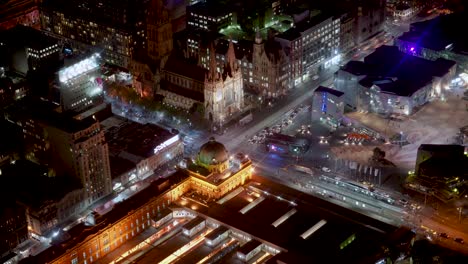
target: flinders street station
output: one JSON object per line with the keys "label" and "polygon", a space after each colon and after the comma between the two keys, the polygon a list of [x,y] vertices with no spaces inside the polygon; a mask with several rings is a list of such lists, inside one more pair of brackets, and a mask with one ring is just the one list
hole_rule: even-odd
{"label": "flinders street station", "polygon": [[253,174],[253,162],[243,153],[230,154],[223,144],[212,138],[199,149],[198,154],[167,178],[161,178],[152,182],[144,189],[125,200],[114,205],[112,209],[102,214],[95,212],[73,228],[61,230],[52,242],[52,246],[37,255],[24,259],[19,263],[57,263],[61,264],[116,263],[322,263],[339,263],[343,261],[354,263],[367,263],[381,259],[387,246],[396,242],[403,247],[414,239],[405,231],[323,200]]}

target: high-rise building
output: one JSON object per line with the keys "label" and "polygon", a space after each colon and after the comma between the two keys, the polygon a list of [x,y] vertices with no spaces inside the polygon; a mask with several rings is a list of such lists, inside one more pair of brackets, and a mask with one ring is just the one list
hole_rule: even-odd
{"label": "high-rise building", "polygon": [[[19,159],[1,166],[3,186],[1,192],[3,196],[1,201],[0,206],[8,205],[8,201],[16,201],[16,206],[18,214],[21,212],[22,216],[18,218],[18,232],[20,236],[23,231],[19,226],[22,222],[22,218],[26,217],[27,224],[26,231],[33,237],[43,236],[56,227],[56,225],[62,223],[73,215],[85,209],[85,201],[82,199],[84,194],[81,183],[78,179],[63,175],[60,177],[48,177],[48,168],[26,160]],[[3,197],[10,197],[4,200]]]}
{"label": "high-rise building", "polygon": [[84,117],[80,119],[56,111],[57,106],[43,101],[30,100],[16,104],[6,110],[6,119],[20,127],[24,137],[25,147],[25,158],[51,168],[48,173],[51,177],[65,175],[77,178],[81,181],[84,191],[84,201],[88,205],[112,192],[111,178],[109,162],[108,146],[99,122],[92,116]]}
{"label": "high-rise building", "polygon": [[44,0],[41,6],[41,23],[42,29],[50,34],[61,38],[63,42],[71,46],[75,52],[86,51],[90,49],[94,51],[103,51],[102,55],[106,62],[123,67],[127,67],[131,58],[136,52],[143,51],[146,46],[146,33],[145,8],[146,0],[140,0],[135,1],[125,0],[90,0],[85,2],[77,0],[64,1],[56,0]]}
{"label": "high-rise building", "polygon": [[3,55],[1,50],[0,53],[0,61],[4,59],[4,64],[11,70],[24,75],[30,72],[36,71],[45,72],[53,70],[58,66],[59,60],[59,53],[60,49],[58,41],[52,37],[46,36],[43,32],[29,27],[19,25],[6,31],[1,32],[0,37],[0,45],[4,53]]}
{"label": "high-rise building", "polygon": [[345,12],[347,13],[342,14],[340,18],[340,44],[339,48],[340,52],[344,55],[345,54],[351,50],[356,47],[355,34],[354,25],[355,27],[355,19],[350,12]]}
{"label": "high-rise building", "polygon": [[339,55],[340,35],[340,19],[323,13],[298,23],[292,28],[276,36],[276,40],[280,42],[289,60],[290,81],[291,85],[296,85],[307,79],[310,75],[314,75],[333,64],[338,62]]}
{"label": "high-rise building", "polygon": [[197,28],[208,31],[214,31],[218,32],[220,29],[233,24],[235,20],[232,10],[226,8],[220,4],[213,2],[199,2],[195,4],[187,7],[187,28],[192,30]]}
{"label": "high-rise building", "polygon": [[63,68],[58,73],[58,84],[56,85],[59,95],[59,102],[63,111],[81,112],[94,106],[101,104],[103,101],[103,81],[100,74],[100,55],[96,53],[90,56]]}
{"label": "high-rise building", "polygon": [[147,17],[146,21],[147,45],[147,54],[151,59],[155,60],[159,60],[163,58],[167,58],[171,53],[173,48],[172,29],[172,25],[169,16],[168,12],[164,6],[162,0],[151,0],[149,4]]}
{"label": "high-rise building", "polygon": [[0,211],[2,212],[0,215],[0,259],[4,260],[3,259],[10,253],[20,244],[28,239],[28,232],[25,209],[17,204],[15,200],[10,197],[6,197],[3,195],[1,196]]}
{"label": "high-rise building", "polygon": [[385,20],[385,0],[361,0],[356,3],[352,2],[354,9],[357,3],[357,12],[355,18],[355,22],[356,24],[354,33],[355,35],[356,43],[360,43],[366,40],[381,31]]}

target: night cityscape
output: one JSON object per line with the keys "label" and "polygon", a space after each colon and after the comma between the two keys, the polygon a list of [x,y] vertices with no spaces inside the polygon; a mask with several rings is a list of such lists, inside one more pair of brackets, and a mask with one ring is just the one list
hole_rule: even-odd
{"label": "night cityscape", "polygon": [[468,9],[467,0],[0,0],[0,264],[128,264],[281,263],[296,264],[323,263],[389,264],[468,263]]}

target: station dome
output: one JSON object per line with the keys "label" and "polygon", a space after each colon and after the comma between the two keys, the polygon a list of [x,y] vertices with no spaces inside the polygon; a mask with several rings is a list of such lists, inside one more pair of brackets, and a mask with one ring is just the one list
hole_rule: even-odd
{"label": "station dome", "polygon": [[198,156],[198,161],[203,164],[206,165],[215,165],[226,162],[228,160],[229,156],[228,157],[228,152],[223,144],[215,140],[212,136],[209,141],[201,146],[200,149]]}

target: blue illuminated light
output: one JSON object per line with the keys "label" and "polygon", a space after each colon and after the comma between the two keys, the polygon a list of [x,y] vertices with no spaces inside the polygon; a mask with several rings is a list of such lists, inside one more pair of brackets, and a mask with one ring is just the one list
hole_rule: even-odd
{"label": "blue illuminated light", "polygon": [[321,109],[322,113],[326,113],[327,111],[327,93],[325,92],[323,93],[322,94],[322,105]]}

